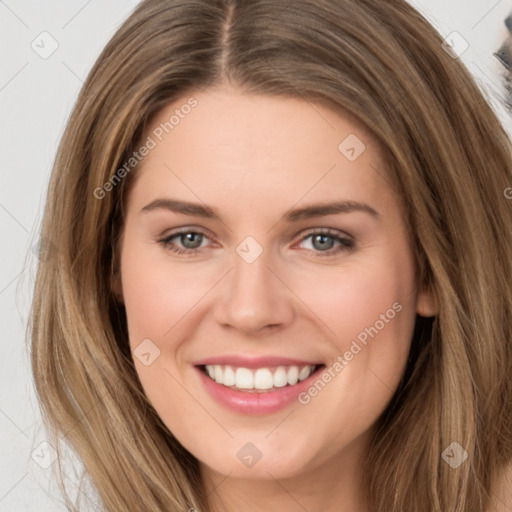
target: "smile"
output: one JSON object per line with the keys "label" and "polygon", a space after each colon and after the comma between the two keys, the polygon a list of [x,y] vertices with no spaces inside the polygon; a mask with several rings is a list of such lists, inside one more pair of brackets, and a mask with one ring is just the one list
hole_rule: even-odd
{"label": "smile", "polygon": [[199,379],[198,383],[217,404],[233,412],[252,415],[262,415],[275,413],[287,407],[297,404],[298,396],[307,389],[325,368],[325,364],[302,360],[294,360],[287,358],[273,357],[247,358],[233,355],[212,358],[196,362],[194,368]]}
{"label": "smile", "polygon": [[296,365],[271,367],[264,367],[251,369],[243,367],[236,367],[229,365],[205,365],[202,367],[205,374],[217,383],[229,388],[249,392],[271,392],[279,388],[296,385],[297,383],[306,380],[318,367],[318,365],[304,365],[300,366]]}

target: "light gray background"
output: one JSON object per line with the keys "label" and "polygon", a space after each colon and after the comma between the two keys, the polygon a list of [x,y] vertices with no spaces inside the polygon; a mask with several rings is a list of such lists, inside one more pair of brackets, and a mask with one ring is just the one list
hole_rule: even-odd
{"label": "light gray background", "polygon": [[[38,243],[38,233],[47,185],[55,152],[66,122],[83,81],[101,49],[138,2],[134,0],[45,1],[25,0],[0,0],[0,42],[2,50],[0,57],[0,142],[1,146],[0,191],[1,264],[0,275],[0,512],[58,512],[66,510],[61,501],[52,476],[52,449],[47,445],[34,397],[28,362],[25,333],[37,260],[32,248]],[[503,21],[512,8],[512,0],[412,0],[413,4],[435,25],[444,37],[456,30],[469,44],[469,49],[460,56],[474,74],[508,130],[512,134],[512,123],[501,103],[502,88],[499,74],[501,67],[492,55],[507,35]],[[35,45],[40,53],[51,49],[52,37],[59,46],[49,58],[42,58],[30,45]],[[67,483],[72,491],[77,481],[70,468]],[[84,510],[96,510],[93,501],[86,497]],[[52,36],[39,36],[46,31]]]}

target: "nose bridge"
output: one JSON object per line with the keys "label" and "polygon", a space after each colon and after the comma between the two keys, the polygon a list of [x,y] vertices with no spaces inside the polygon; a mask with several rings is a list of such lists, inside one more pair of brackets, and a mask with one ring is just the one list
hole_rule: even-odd
{"label": "nose bridge", "polygon": [[261,251],[255,256],[254,248],[249,240],[247,246],[243,243],[238,247],[233,259],[233,268],[226,278],[227,282],[222,288],[221,296],[216,309],[216,317],[218,322],[224,325],[230,325],[242,331],[257,331],[269,326],[285,325],[290,322],[293,316],[293,310],[289,295],[285,286],[278,280],[270,269],[275,266],[271,261],[270,251]]}
{"label": "nose bridge", "polygon": [[[238,255],[234,260],[234,268],[231,276],[233,292],[243,296],[256,298],[260,296],[268,301],[269,299],[272,300],[272,292],[273,285],[270,281],[271,273],[268,268],[270,263],[268,255],[257,257],[254,261],[248,261]],[[267,293],[268,297],[264,297]]]}

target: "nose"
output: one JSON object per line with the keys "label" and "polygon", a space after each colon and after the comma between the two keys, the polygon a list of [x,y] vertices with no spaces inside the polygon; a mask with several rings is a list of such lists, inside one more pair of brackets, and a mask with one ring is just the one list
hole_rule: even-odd
{"label": "nose", "polygon": [[290,324],[294,317],[293,294],[275,269],[270,267],[266,258],[262,255],[254,262],[248,263],[235,254],[234,268],[228,273],[221,288],[215,308],[215,319],[221,326],[234,329],[248,335],[256,335],[273,330],[277,330]]}

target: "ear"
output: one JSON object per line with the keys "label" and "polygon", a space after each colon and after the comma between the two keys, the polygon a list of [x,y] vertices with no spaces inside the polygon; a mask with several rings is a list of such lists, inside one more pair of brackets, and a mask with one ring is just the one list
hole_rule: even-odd
{"label": "ear", "polygon": [[434,294],[430,288],[424,288],[419,292],[417,296],[416,307],[416,311],[420,316],[425,317],[431,317],[435,316],[438,312],[438,306]]}

